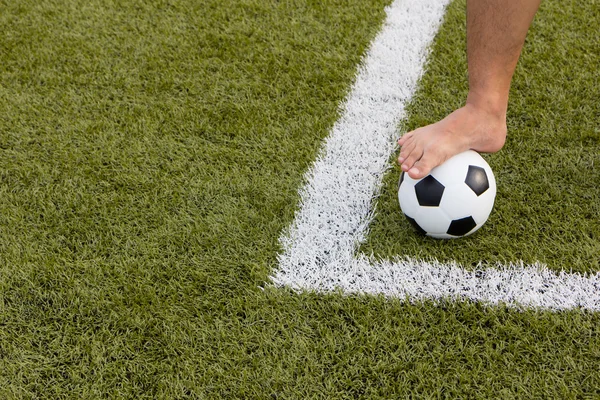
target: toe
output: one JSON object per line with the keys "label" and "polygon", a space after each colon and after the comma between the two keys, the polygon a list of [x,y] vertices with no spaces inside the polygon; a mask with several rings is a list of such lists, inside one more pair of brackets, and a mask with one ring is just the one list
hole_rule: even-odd
{"label": "toe", "polygon": [[428,175],[429,171],[425,169],[420,169],[423,167],[417,164],[419,163],[415,163],[415,165],[411,168],[406,171],[411,178],[417,180],[422,178]]}
{"label": "toe", "polygon": [[407,171],[409,176],[414,179],[420,179],[428,175],[435,166],[440,165],[443,161],[429,154],[426,154],[414,163],[411,168]]}
{"label": "toe", "polygon": [[415,144],[414,142],[410,142],[406,144],[401,148],[401,149],[398,160],[401,165],[411,154],[414,150],[415,148]]}
{"label": "toe", "polygon": [[411,169],[418,160],[423,156],[423,152],[422,148],[418,147],[415,146],[412,150],[404,159],[402,163],[401,168],[405,172]]}
{"label": "toe", "polygon": [[400,146],[404,146],[407,142],[409,138],[410,139],[413,135],[413,132],[410,132],[403,135],[403,136],[398,139],[398,143]]}

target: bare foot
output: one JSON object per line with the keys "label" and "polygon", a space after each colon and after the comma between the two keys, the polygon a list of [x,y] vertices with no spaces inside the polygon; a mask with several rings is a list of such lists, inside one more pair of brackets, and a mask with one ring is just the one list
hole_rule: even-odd
{"label": "bare foot", "polygon": [[398,140],[401,149],[398,161],[401,166],[402,171],[407,172],[412,179],[419,179],[425,177],[434,168],[453,156],[470,149],[485,153],[492,153],[501,149],[505,142],[507,129],[505,113],[494,114],[468,103],[467,105],[455,111],[439,122],[419,128],[404,135]]}

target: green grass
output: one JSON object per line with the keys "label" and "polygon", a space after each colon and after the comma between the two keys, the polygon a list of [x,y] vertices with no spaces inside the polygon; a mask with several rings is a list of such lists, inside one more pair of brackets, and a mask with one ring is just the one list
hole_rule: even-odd
{"label": "green grass", "polygon": [[[381,298],[289,293],[284,290],[259,290],[275,267],[279,233],[291,223],[303,176],[336,118],[361,56],[384,17],[383,6],[389,1],[207,1],[173,0],[0,2],[0,322],[0,397],[8,399],[185,398],[302,398],[479,397],[570,398],[599,396],[600,316],[580,311],[555,313],[488,308],[472,303],[415,304]],[[516,84],[544,94],[543,113],[549,116],[540,121],[530,100],[513,98],[511,125],[559,124],[588,119],[582,107],[576,119],[549,118],[557,99],[551,85],[530,69],[520,68]],[[567,17],[558,18],[559,3],[547,1],[535,27],[578,40]],[[580,145],[597,146],[595,132],[579,127],[554,138],[564,150],[585,133]],[[454,23],[446,23],[431,60],[460,29],[460,4],[453,6]],[[553,60],[557,55],[544,49],[561,44],[542,36],[527,45]],[[567,50],[588,55],[589,64],[572,77],[585,77],[598,53],[571,45]],[[499,180],[509,176],[499,154],[494,164]],[[591,1],[575,14],[581,19],[598,9]],[[561,62],[552,66],[552,76],[569,71]],[[413,106],[412,116],[428,95],[425,88]],[[510,176],[522,183],[536,181],[515,171]],[[459,103],[464,84],[459,82],[452,101]],[[477,237],[491,236],[493,219]],[[571,177],[564,169],[554,175],[563,182]],[[456,49],[455,73],[464,75]],[[503,154],[515,154],[515,144],[509,143]],[[581,95],[598,90],[588,83]],[[521,107],[522,117],[515,118],[515,107]],[[527,214],[532,221],[547,215]],[[578,159],[560,160],[567,167]],[[564,105],[576,99],[564,94]],[[578,168],[589,176],[592,168]],[[522,134],[509,139],[526,141]]]}
{"label": "green grass", "polygon": [[[486,157],[495,173],[498,189],[495,207],[486,225],[466,240],[442,241],[417,236],[399,210],[397,196],[398,166],[386,177],[384,189],[379,202],[376,222],[371,225],[371,235],[361,250],[385,258],[400,254],[426,259],[435,258],[441,261],[455,260],[468,267],[482,262],[491,264],[523,261],[527,263],[542,262],[552,269],[582,272],[600,271],[600,131],[598,127],[600,116],[598,75],[596,66],[600,65],[600,43],[597,39],[596,29],[600,15],[599,2],[592,1],[585,4],[570,2],[544,2],[529,33],[513,82],[507,119],[508,127],[507,143],[500,152]],[[458,2],[449,8],[444,27],[437,38],[427,71],[420,85],[420,89],[409,108],[405,131],[437,121],[462,105],[467,94],[464,3]]]}

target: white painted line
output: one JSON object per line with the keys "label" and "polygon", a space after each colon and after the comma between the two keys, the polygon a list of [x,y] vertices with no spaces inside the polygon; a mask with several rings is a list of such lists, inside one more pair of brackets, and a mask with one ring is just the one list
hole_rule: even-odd
{"label": "white painted line", "polygon": [[586,275],[563,273],[557,274],[540,265],[526,266],[517,264],[471,272],[453,264],[429,263],[408,258],[380,261],[357,253],[358,246],[366,239],[384,174],[389,167],[388,161],[395,150],[399,123],[405,116],[405,107],[412,97],[423,71],[429,47],[441,23],[448,0],[397,0],[386,9],[387,18],[381,31],[370,47],[349,95],[342,107],[342,115],[335,125],[315,163],[306,175],[306,186],[300,190],[301,205],[291,226],[280,238],[283,250],[279,257],[279,268],[271,279],[276,286],[288,286],[294,289],[324,291],[341,290],[352,293],[366,293],[422,299],[460,298],[481,301],[485,303],[544,308],[556,310],[577,307],[600,311],[600,274]]}

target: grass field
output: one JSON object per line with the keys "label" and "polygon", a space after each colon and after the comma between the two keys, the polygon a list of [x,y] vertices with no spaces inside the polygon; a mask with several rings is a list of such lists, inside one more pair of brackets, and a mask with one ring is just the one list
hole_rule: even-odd
{"label": "grass field", "polygon": [[[280,233],[292,223],[305,173],[339,114],[339,108],[353,81],[358,63],[385,17],[386,0],[194,1],[186,0],[0,1],[0,397],[8,399],[187,398],[600,398],[600,316],[581,310],[558,312],[483,306],[473,302],[417,303],[383,297],[306,293],[263,287],[276,267]],[[488,158],[499,183],[498,203],[487,226],[465,241],[435,242],[416,237],[399,213],[395,197],[396,173],[388,174],[371,235],[361,250],[385,257],[402,254],[463,262],[543,261],[555,269],[598,272],[600,152],[597,32],[600,10],[598,0],[578,3],[546,0],[536,18],[512,87],[508,143],[503,151]],[[465,92],[463,0],[452,4],[431,53],[429,67],[400,132],[437,119],[462,103]]]}
{"label": "grass field", "polygon": [[[544,2],[531,29],[513,81],[507,122],[509,133],[502,152],[486,157],[496,175],[498,191],[494,212],[481,232],[465,240],[453,241],[424,240],[414,235],[404,217],[398,212],[397,187],[399,167],[388,175],[378,211],[376,223],[371,226],[371,236],[362,251],[388,257],[398,254],[405,254],[420,258],[435,258],[446,261],[456,260],[467,266],[488,263],[523,261],[527,263],[541,262],[558,271],[596,272],[600,269],[600,194],[598,187],[600,179],[600,130],[597,123],[600,119],[598,73],[594,65],[600,65],[600,41],[591,26],[597,26],[600,13],[597,1],[584,6],[575,3]],[[447,11],[445,24],[436,41],[428,72],[421,82],[421,89],[411,104],[405,130],[435,122],[462,105],[467,93],[464,6],[456,3]]]}

